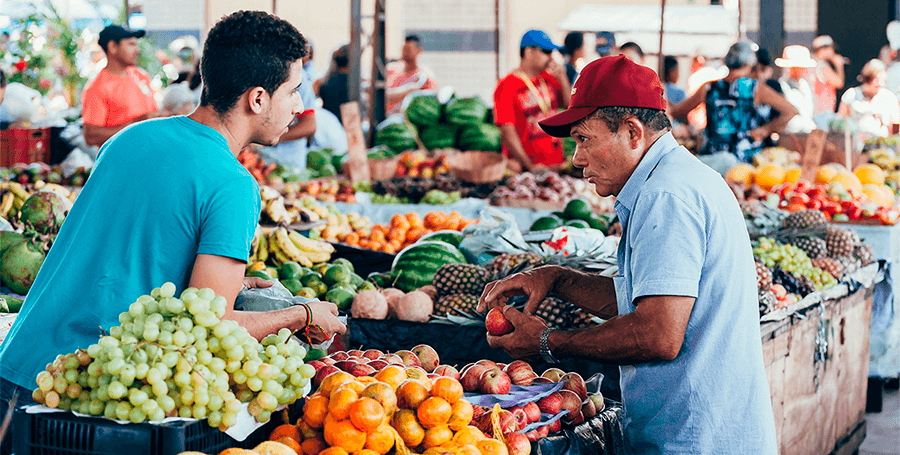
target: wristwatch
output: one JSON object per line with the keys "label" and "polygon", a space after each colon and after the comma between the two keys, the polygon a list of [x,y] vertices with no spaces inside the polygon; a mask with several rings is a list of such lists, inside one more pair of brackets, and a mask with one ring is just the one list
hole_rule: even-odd
{"label": "wristwatch", "polygon": [[551,354],[549,344],[549,336],[551,332],[556,330],[552,328],[546,328],[543,332],[540,337],[540,354],[542,359],[546,362],[552,364],[556,364],[560,362]]}

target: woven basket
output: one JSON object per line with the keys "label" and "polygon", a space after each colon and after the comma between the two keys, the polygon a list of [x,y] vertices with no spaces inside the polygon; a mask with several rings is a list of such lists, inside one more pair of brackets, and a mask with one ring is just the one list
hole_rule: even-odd
{"label": "woven basket", "polygon": [[471,151],[449,156],[446,161],[452,173],[461,180],[470,183],[478,184],[495,182],[501,180],[506,170],[507,164],[507,158],[500,153],[479,151]]}
{"label": "woven basket", "polygon": [[372,180],[385,180],[393,178],[395,176],[400,157],[395,155],[394,157],[377,160],[368,160],[370,172],[370,176]]}

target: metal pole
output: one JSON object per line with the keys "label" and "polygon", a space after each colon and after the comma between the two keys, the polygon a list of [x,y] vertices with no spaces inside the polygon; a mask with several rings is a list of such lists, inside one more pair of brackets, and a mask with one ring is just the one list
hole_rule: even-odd
{"label": "metal pole", "polygon": [[277,15],[277,0],[272,0],[272,15]]}
{"label": "metal pole", "polygon": [[350,101],[360,101],[360,94],[361,72],[360,64],[361,52],[361,37],[362,33],[361,26],[361,0],[350,0],[350,42],[348,88],[348,97]]}
{"label": "metal pole", "polygon": [[665,80],[665,76],[664,72],[665,70],[664,63],[663,49],[664,29],[664,20],[666,5],[666,0],[661,0],[660,28],[659,37],[658,61],[659,75],[661,79]]}
{"label": "metal pole", "polygon": [[375,0],[374,8],[372,45],[373,55],[373,60],[371,90],[369,113],[373,128],[370,129],[370,140],[374,140],[374,126],[384,120],[386,116],[385,101],[386,103],[386,79],[385,56],[385,6],[386,0]]}

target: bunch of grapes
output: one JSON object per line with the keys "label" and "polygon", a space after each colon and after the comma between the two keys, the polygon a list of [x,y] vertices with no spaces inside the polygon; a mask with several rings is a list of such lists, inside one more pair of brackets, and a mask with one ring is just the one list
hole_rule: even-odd
{"label": "bunch of grapes", "polygon": [[790,244],[783,244],[771,238],[762,237],[754,244],[753,253],[757,260],[773,270],[777,265],[782,270],[797,278],[806,277],[812,284],[815,290],[827,289],[837,284],[837,280],[828,272],[812,265],[810,258],[802,249]]}
{"label": "bunch of grapes", "polygon": [[114,327],[94,345],[67,355],[61,355],[36,377],[38,388],[32,394],[33,399],[50,407],[133,422],[160,421],[167,417],[206,418],[210,426],[225,429],[234,425],[243,403],[249,403],[248,410],[259,422],[266,422],[279,405],[291,404],[299,398],[315,372],[313,367],[302,362],[306,350],[290,337],[291,331],[284,328],[258,342],[233,320],[220,320],[226,313],[226,300],[209,289],[188,288],[175,299],[176,285],[167,283],[138,299],[119,318],[120,325]]}

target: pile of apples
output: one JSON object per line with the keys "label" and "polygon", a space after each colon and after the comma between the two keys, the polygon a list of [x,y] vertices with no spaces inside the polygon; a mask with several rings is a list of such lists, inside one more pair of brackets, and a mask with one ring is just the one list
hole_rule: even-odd
{"label": "pile of apples", "polygon": [[459,381],[459,373],[450,365],[440,365],[440,359],[436,351],[430,346],[422,344],[410,350],[403,350],[392,353],[386,353],[376,349],[360,350],[338,351],[320,359],[308,363],[316,369],[316,374],[313,380],[313,387],[318,388],[324,378],[337,371],[344,371],[356,377],[373,376],[389,365],[396,365],[404,367],[409,377],[415,379],[427,378],[433,380],[441,376],[455,377]]}

